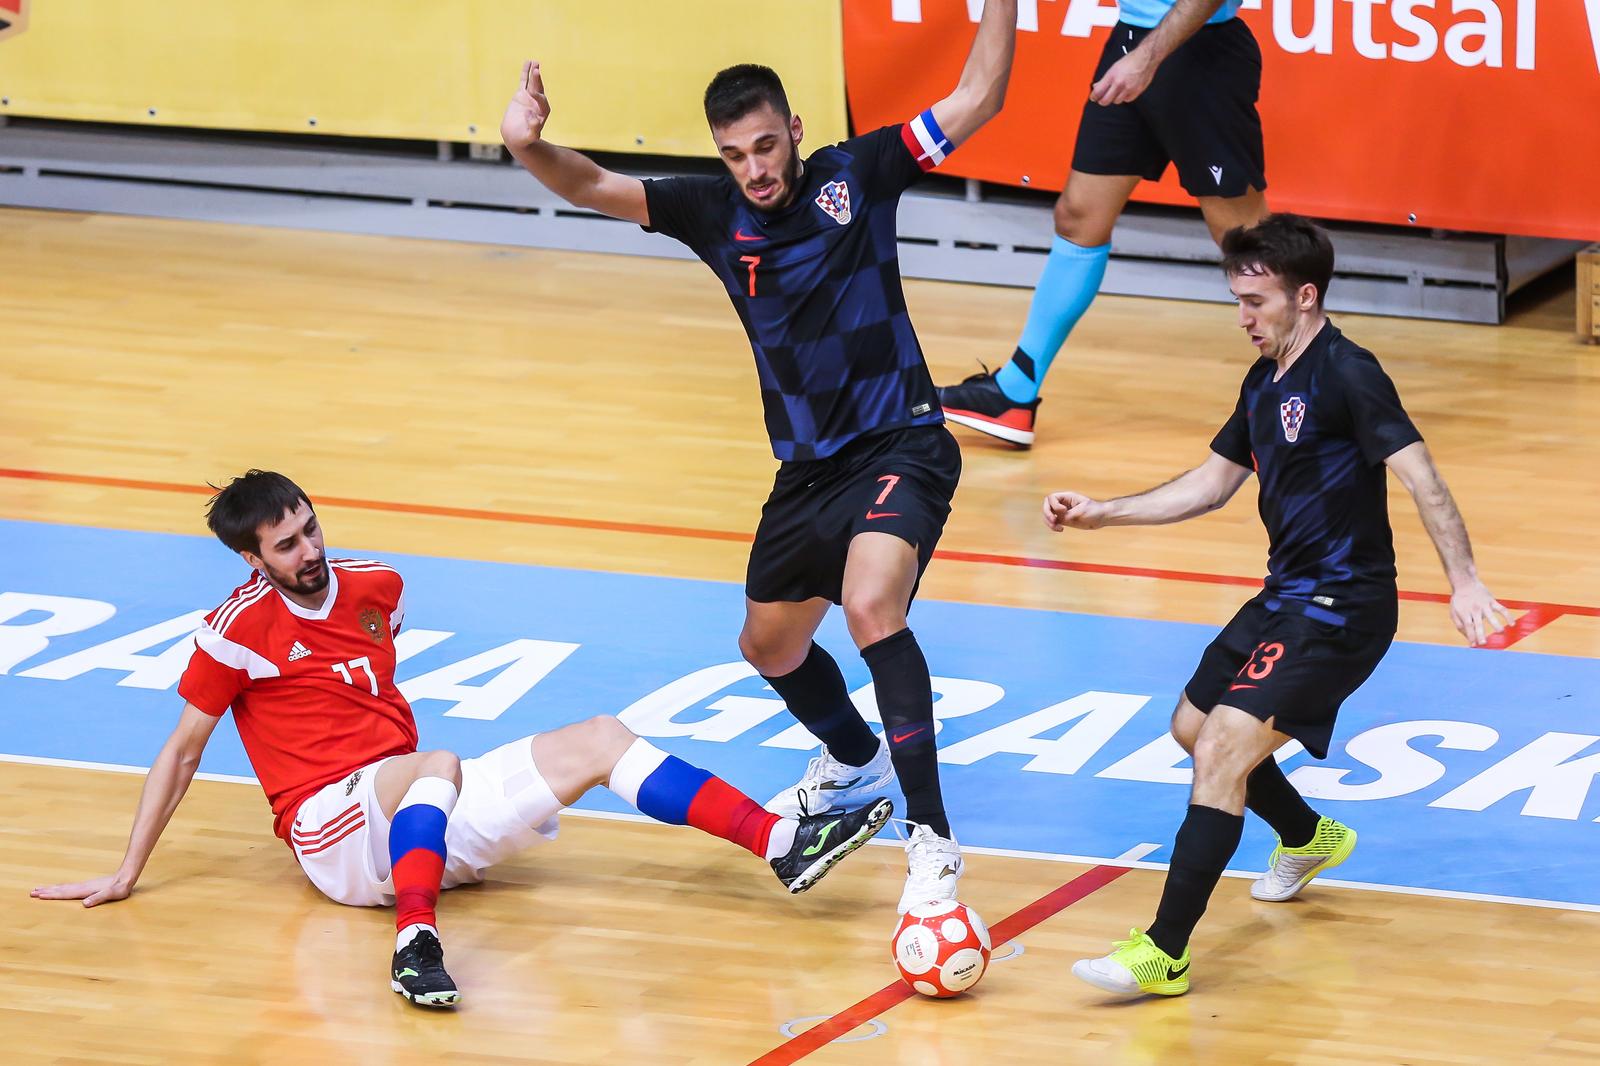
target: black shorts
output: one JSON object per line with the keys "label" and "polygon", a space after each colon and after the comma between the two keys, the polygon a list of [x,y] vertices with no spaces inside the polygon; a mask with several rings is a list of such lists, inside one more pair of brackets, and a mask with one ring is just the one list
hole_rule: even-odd
{"label": "black shorts", "polygon": [[1245,604],[1208,647],[1184,691],[1190,703],[1206,714],[1219,704],[1236,707],[1264,721],[1275,717],[1275,729],[1300,741],[1313,756],[1325,759],[1340,705],[1370,677],[1393,641],[1393,631],[1365,632],[1328,624],[1299,614],[1269,611],[1263,604],[1265,593]]}
{"label": "black shorts", "polygon": [[[1071,169],[1096,175],[1137,175],[1150,180],[1160,179],[1170,161],[1176,164],[1182,187],[1193,196],[1239,197],[1251,188],[1266,189],[1262,127],[1256,107],[1261,81],[1261,53],[1255,38],[1242,19],[1204,26],[1160,65],[1149,87],[1131,103],[1108,106],[1085,102]],[[1094,74],[1094,82],[1151,31],[1119,22],[1113,29]]]}
{"label": "black shorts", "polygon": [[897,536],[918,549],[919,577],[928,565],[948,517],[961,470],[960,448],[945,425],[910,427],[860,438],[826,459],[784,463],[777,472],[772,493],[763,508],[748,563],[746,595],[757,602],[798,602],[818,597],[841,603],[844,567],[851,539],[863,532],[882,532]]}

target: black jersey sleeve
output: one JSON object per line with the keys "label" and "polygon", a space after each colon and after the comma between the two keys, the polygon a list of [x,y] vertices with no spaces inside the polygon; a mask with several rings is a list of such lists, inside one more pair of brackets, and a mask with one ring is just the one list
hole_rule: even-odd
{"label": "black jersey sleeve", "polygon": [[706,245],[714,235],[721,232],[724,202],[717,178],[703,176],[681,176],[647,180],[643,182],[649,216],[649,224],[643,227],[647,232],[660,232],[697,250]]}
{"label": "black jersey sleeve", "polygon": [[1251,445],[1245,386],[1241,386],[1240,394],[1232,415],[1214,437],[1210,447],[1213,452],[1242,467],[1254,468],[1253,450]]}
{"label": "black jersey sleeve", "polygon": [[1339,359],[1334,368],[1334,379],[1349,417],[1351,433],[1369,464],[1376,465],[1403,448],[1423,439],[1402,405],[1393,382],[1371,354],[1360,349]]}
{"label": "black jersey sleeve", "polygon": [[875,196],[896,197],[918,181],[954,148],[933,123],[930,110],[909,122],[886,126],[844,141],[841,146],[863,165],[865,178]]}

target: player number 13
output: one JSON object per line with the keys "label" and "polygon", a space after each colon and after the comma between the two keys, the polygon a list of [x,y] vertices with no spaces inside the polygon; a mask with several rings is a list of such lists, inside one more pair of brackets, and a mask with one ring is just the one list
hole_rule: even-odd
{"label": "player number 13", "polygon": [[378,696],[379,692],[377,680],[371,666],[369,657],[363,656],[344,663],[334,664],[331,669],[342,676],[345,683],[355,685],[352,670],[357,669],[365,672],[370,691],[373,696]]}

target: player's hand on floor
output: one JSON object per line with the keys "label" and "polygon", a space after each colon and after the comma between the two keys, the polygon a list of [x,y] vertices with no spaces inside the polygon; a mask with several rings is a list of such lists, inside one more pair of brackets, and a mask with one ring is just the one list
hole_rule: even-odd
{"label": "player's hand on floor", "polygon": [[1493,597],[1481,582],[1476,581],[1453,592],[1450,604],[1452,621],[1472,646],[1482,646],[1490,636],[1503,632],[1511,621],[1510,612]]}
{"label": "player's hand on floor", "polygon": [[35,888],[30,893],[32,898],[48,900],[82,900],[85,907],[92,907],[105,902],[112,902],[125,899],[131,894],[132,886],[123,882],[117,875],[110,875],[86,881]]}
{"label": "player's hand on floor", "polygon": [[1045,498],[1043,510],[1045,523],[1051,530],[1059,532],[1069,528],[1090,530],[1100,528],[1104,521],[1105,504],[1074,491],[1062,491],[1050,494]]}
{"label": "player's hand on floor", "polygon": [[1143,51],[1137,48],[1115,62],[1091,88],[1090,99],[1096,104],[1107,106],[1132,102],[1147,89],[1153,79],[1155,68]]}
{"label": "player's hand on floor", "polygon": [[550,114],[550,106],[546,97],[539,63],[535,61],[524,61],[521,81],[506,109],[501,126],[502,139],[509,148],[515,149],[528,147],[540,140],[543,127]]}

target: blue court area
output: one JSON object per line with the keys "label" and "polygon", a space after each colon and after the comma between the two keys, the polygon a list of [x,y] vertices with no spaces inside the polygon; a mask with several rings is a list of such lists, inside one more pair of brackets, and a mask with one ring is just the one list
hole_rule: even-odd
{"label": "blue court area", "polygon": [[[398,642],[402,688],[414,704],[424,745],[474,755],[508,740],[597,713],[621,714],[636,731],[764,800],[800,775],[813,744],[736,652],[743,597],[738,585],[344,550],[329,554],[382,558],[407,580],[407,627]],[[1600,906],[1600,798],[1592,787],[1600,766],[1600,661],[1397,643],[1373,679],[1345,707],[1329,759],[1320,763],[1297,751],[1284,762],[1292,778],[1325,812],[1357,826],[1363,842],[1339,878],[1376,884]],[[1213,627],[924,601],[911,618],[935,674],[945,794],[957,834],[966,845],[1060,855],[1112,858],[1145,841],[1162,845],[1149,859],[1164,859],[1186,803],[1187,764],[1164,730],[1172,706]],[[175,686],[188,657],[188,633],[249,573],[213,539],[0,521],[0,754],[148,767],[181,708]],[[821,632],[871,716],[870,680],[836,612]],[[252,773],[232,727],[224,722],[201,769],[231,776]],[[1271,835],[1252,818],[1236,867],[1261,867]],[[630,810],[601,790],[580,805],[596,810]]]}

